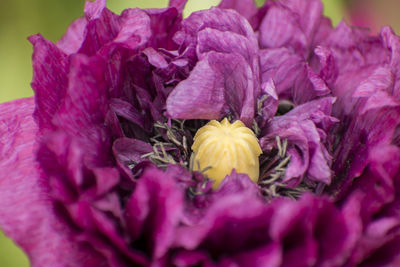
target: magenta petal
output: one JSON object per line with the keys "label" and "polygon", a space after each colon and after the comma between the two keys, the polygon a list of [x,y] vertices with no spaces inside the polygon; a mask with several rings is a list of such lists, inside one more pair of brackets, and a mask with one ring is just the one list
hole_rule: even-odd
{"label": "magenta petal", "polygon": [[77,243],[74,237],[75,233],[62,222],[55,214],[52,203],[48,196],[48,191],[41,181],[42,175],[35,157],[37,127],[33,120],[32,115],[34,104],[31,98],[0,105],[0,130],[1,142],[0,151],[3,159],[0,163],[1,167],[0,178],[0,223],[1,227],[5,233],[16,241],[29,255],[32,266],[82,266],[82,262],[87,266],[104,266],[104,258],[95,252],[91,247]]}
{"label": "magenta petal", "polygon": [[282,249],[278,243],[271,242],[271,243],[265,246],[258,249],[252,250],[254,251],[246,252],[242,253],[235,257],[236,260],[240,266],[260,266],[277,267],[282,266]]}
{"label": "magenta petal", "polygon": [[120,25],[120,29],[118,34],[112,42],[119,43],[124,47],[130,49],[136,49],[136,48],[144,45],[148,40],[151,37],[150,20],[149,16],[143,11],[138,9],[128,9],[123,11],[119,20]]}
{"label": "magenta petal", "polygon": [[396,35],[390,27],[384,27],[381,31],[381,37],[385,47],[391,51],[390,64],[391,69],[396,80],[396,82],[393,89],[393,93],[392,93],[395,98],[400,99],[400,81],[399,83],[400,75],[400,40],[399,36]]}
{"label": "magenta petal", "polygon": [[[318,57],[318,67],[315,67],[315,69],[319,69],[319,74],[322,79],[330,86],[332,86],[337,78],[338,74],[338,67],[335,61],[335,59],[331,50],[325,47],[318,46],[314,51],[314,52]],[[311,62],[312,68],[313,66]]]}
{"label": "magenta petal", "polygon": [[154,48],[150,47],[145,49],[144,48],[143,52],[147,57],[149,61],[149,63],[155,67],[160,69],[164,69],[168,67],[168,63],[165,58],[160,54],[162,53],[157,52]]}
{"label": "magenta petal", "polygon": [[341,211],[329,199],[316,197],[310,194],[305,194],[296,202],[281,199],[272,203],[275,209],[275,213],[273,215],[270,229],[273,240],[282,242],[283,266],[341,266],[345,263],[349,256],[349,252],[354,248],[358,236],[353,234],[353,231],[358,231],[358,235],[360,230],[351,226],[356,226],[358,217],[357,210],[357,206],[348,205],[345,212]]}
{"label": "magenta petal", "polygon": [[250,20],[257,12],[257,7],[254,0],[222,0],[218,6],[218,7],[226,9],[232,9],[236,11],[248,20]]}
{"label": "magenta petal", "polygon": [[187,0],[170,0],[169,3],[169,7],[174,7],[181,13],[183,10],[186,4]]}
{"label": "magenta petal", "polygon": [[46,40],[40,35],[34,35],[29,38],[30,42],[34,45],[33,64],[33,77],[32,86],[35,92],[35,98],[36,102],[35,111],[35,117],[41,129],[51,128],[55,127],[50,122],[52,118],[61,104],[66,92],[68,82],[66,73],[68,69],[68,60],[66,55],[52,43]]}
{"label": "magenta petal", "polygon": [[106,7],[106,0],[97,0],[93,1],[89,1],[85,2],[85,6],[84,11],[86,17],[90,20],[99,18],[101,15],[101,14]]}
{"label": "magenta petal", "polygon": [[110,168],[104,167],[106,168],[95,168],[93,171],[96,178],[96,183],[97,195],[102,195],[108,192],[119,183],[119,175],[118,171],[114,168]]}
{"label": "magenta petal", "polygon": [[80,48],[84,39],[85,29],[87,25],[87,21],[86,18],[79,18],[76,20],[70,25],[65,34],[56,44],[58,48],[59,48],[65,53],[69,55],[77,52]]}
{"label": "magenta petal", "polygon": [[184,267],[195,266],[201,264],[204,266],[211,267],[213,266],[209,261],[207,253],[202,251],[179,251],[174,257],[173,262],[174,266],[180,267]]}
{"label": "magenta petal", "polygon": [[113,13],[105,7],[105,0],[98,0],[93,2],[87,1],[85,4],[85,16],[88,21],[87,26],[85,32],[85,37],[81,47],[79,50],[79,53],[83,53],[88,55],[92,55],[94,54],[105,45],[112,41],[117,35],[120,29],[120,25],[119,20],[117,15]]}

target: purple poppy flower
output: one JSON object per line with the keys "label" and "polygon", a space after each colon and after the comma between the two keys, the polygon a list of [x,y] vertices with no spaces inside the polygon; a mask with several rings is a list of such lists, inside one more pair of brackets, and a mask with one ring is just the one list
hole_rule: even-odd
{"label": "purple poppy flower", "polygon": [[[383,29],[380,36],[369,36],[362,30],[350,28],[342,22],[336,29],[322,15],[322,4],[318,1],[296,0],[268,1],[258,9],[252,1],[223,0],[218,7],[194,13],[185,20],[181,16],[186,0],[170,1],[169,8],[148,10],[128,9],[117,15],[105,8],[105,1],[97,0],[85,4],[85,16],[75,21],[61,40],[54,45],[39,35],[32,36],[35,97],[2,104],[0,108],[0,167],[0,227],[27,252],[33,266],[370,266],[395,266],[399,263],[400,235],[400,95],[398,80],[400,39],[388,28]],[[258,183],[252,182],[247,175],[234,170],[213,190],[211,181],[203,172],[191,171],[191,146],[195,133],[209,119],[223,119],[242,120],[258,136],[263,153],[260,159],[260,177]]]}

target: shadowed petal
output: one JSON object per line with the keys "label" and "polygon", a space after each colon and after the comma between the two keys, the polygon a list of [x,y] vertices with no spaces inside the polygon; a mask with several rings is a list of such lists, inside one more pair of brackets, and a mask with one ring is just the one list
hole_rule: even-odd
{"label": "shadowed petal", "polygon": [[125,212],[125,218],[128,231],[134,243],[142,236],[142,241],[138,241],[145,250],[150,252],[154,260],[164,256],[173,242],[175,235],[175,230],[182,216],[183,206],[183,192],[170,174],[161,171],[154,168],[145,171],[139,179],[135,190],[128,202]]}

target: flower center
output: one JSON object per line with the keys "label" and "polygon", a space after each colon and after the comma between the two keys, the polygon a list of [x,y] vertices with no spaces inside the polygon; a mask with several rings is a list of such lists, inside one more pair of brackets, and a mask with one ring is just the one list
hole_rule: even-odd
{"label": "flower center", "polygon": [[234,169],[239,173],[243,173],[248,175],[252,181],[257,182],[259,177],[259,157],[262,152],[258,140],[252,130],[246,127],[242,122],[238,120],[231,124],[226,117],[220,122],[213,120],[209,122],[204,126],[199,129],[195,135],[192,147],[193,154],[191,160],[191,169],[194,171],[201,171],[210,178],[214,180],[213,188],[216,189],[223,179]]}

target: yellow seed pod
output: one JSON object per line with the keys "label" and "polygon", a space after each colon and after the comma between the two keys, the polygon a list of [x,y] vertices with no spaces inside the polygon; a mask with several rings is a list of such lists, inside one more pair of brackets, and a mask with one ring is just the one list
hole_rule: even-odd
{"label": "yellow seed pod", "polygon": [[257,182],[259,177],[259,156],[262,152],[257,139],[253,131],[245,126],[242,122],[238,120],[231,124],[226,117],[221,123],[215,120],[210,121],[204,126],[199,129],[195,135],[192,147],[193,154],[191,160],[192,170],[197,171],[205,170],[204,173],[210,178],[214,180],[213,188],[216,189],[224,178],[234,169],[239,173],[249,174],[248,175],[252,181]]}

